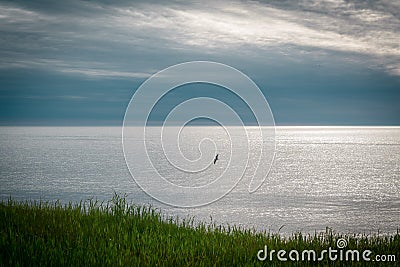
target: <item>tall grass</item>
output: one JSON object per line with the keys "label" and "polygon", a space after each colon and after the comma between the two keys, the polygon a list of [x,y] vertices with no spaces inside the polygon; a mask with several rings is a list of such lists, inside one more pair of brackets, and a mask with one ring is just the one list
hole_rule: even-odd
{"label": "tall grass", "polygon": [[[288,252],[293,249],[300,251],[313,249],[318,253],[329,247],[336,248],[336,243],[339,238],[345,238],[348,243],[347,249],[370,250],[374,253],[370,257],[379,254],[394,254],[397,262],[386,262],[384,266],[399,266],[400,258],[400,235],[384,236],[349,235],[336,234],[329,230],[311,235],[294,234],[287,238],[274,234],[257,232],[232,226],[222,226],[214,224],[194,223],[192,219],[181,220],[164,217],[162,213],[150,207],[136,206],[126,202],[126,198],[115,195],[111,201],[101,202],[94,200],[64,205],[58,202],[16,202],[11,199],[0,203],[0,266],[7,266],[167,266],[252,266],[257,265],[280,266],[326,265],[333,266],[366,266],[366,261],[331,261],[326,257],[321,261],[294,261],[280,262],[275,256],[272,262],[268,259],[264,261],[257,260],[257,252],[266,245],[269,251],[282,249]],[[368,264],[378,265],[376,261]]]}

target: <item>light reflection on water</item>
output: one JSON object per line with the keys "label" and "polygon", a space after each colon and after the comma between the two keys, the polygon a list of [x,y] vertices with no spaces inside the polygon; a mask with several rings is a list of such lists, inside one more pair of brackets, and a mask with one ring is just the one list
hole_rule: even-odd
{"label": "light reflection on water", "polygon": [[[275,232],[283,225],[281,233],[290,233],[296,231],[311,232],[323,230],[328,226],[340,232],[371,233],[394,233],[400,226],[400,127],[277,127],[276,136],[277,140],[276,155],[272,170],[265,183],[256,193],[248,194],[246,177],[231,193],[216,203],[201,208],[189,209],[172,208],[154,201],[142,191],[132,180],[125,164],[121,142],[121,127],[0,127],[0,193],[2,200],[12,196],[17,200],[32,199],[60,200],[64,202],[94,197],[101,199],[110,199],[114,191],[127,194],[135,203],[142,204],[150,203],[169,214],[184,217],[190,214],[200,220],[209,222],[211,216],[214,222],[234,224]],[[205,131],[214,132],[205,127],[193,127],[184,138],[190,144],[184,152],[189,156],[196,159],[198,134]],[[184,175],[169,174],[170,181],[178,183],[205,183],[210,181],[210,176],[205,174],[189,181]],[[163,164],[161,156],[157,166],[167,174],[170,168]],[[226,140],[219,140],[226,149],[230,146]],[[226,162],[222,155],[219,168],[223,167]],[[254,163],[250,162],[250,169],[254,168]]]}

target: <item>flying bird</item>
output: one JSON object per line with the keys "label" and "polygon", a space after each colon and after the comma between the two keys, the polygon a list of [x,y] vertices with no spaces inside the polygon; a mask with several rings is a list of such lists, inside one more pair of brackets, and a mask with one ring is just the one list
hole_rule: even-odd
{"label": "flying bird", "polygon": [[218,155],[220,154],[217,154],[214,159],[213,163],[216,164],[217,159],[218,161]]}

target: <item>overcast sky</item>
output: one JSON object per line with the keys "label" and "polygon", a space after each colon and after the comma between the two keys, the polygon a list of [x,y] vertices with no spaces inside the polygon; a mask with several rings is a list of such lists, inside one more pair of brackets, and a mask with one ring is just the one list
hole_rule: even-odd
{"label": "overcast sky", "polygon": [[[130,1],[0,1],[0,125],[121,125],[127,104],[138,86],[154,73],[174,64],[196,60],[209,60],[231,65],[249,76],[260,88],[269,102],[278,125],[400,125],[400,1],[345,1],[339,0],[289,1],[224,1],[207,4],[155,1],[146,2]],[[175,100],[182,100],[182,96],[177,96]]]}

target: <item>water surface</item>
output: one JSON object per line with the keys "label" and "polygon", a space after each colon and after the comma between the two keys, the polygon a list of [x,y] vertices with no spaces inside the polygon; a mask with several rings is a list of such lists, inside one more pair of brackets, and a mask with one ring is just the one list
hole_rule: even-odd
{"label": "water surface", "polygon": [[[128,198],[139,204],[150,204],[173,216],[177,215],[183,217],[191,215],[199,220],[233,224],[276,232],[282,227],[281,233],[290,233],[295,231],[310,232],[324,230],[328,226],[339,232],[372,233],[394,233],[400,226],[400,127],[277,127],[276,136],[277,142],[275,160],[267,180],[257,192],[249,194],[247,190],[248,176],[244,178],[232,192],[218,202],[199,208],[186,209],[170,207],[155,201],[144,193],[134,182],[126,166],[122,149],[120,127],[0,127],[0,195],[3,200],[11,196],[17,200],[34,199],[76,201],[93,197],[101,199],[110,199],[114,192],[128,194]],[[178,175],[171,170],[171,166],[163,162],[162,154],[153,153],[157,168],[173,182],[184,185],[200,185],[211,181],[212,177],[206,173],[190,179],[183,174]],[[185,154],[195,159],[198,155],[197,145],[200,134],[217,132],[207,127],[192,127],[187,132],[183,142],[187,142]],[[223,155],[218,168],[223,168],[226,161]],[[221,150],[230,147],[223,144]],[[249,168],[255,168],[251,163]]]}

